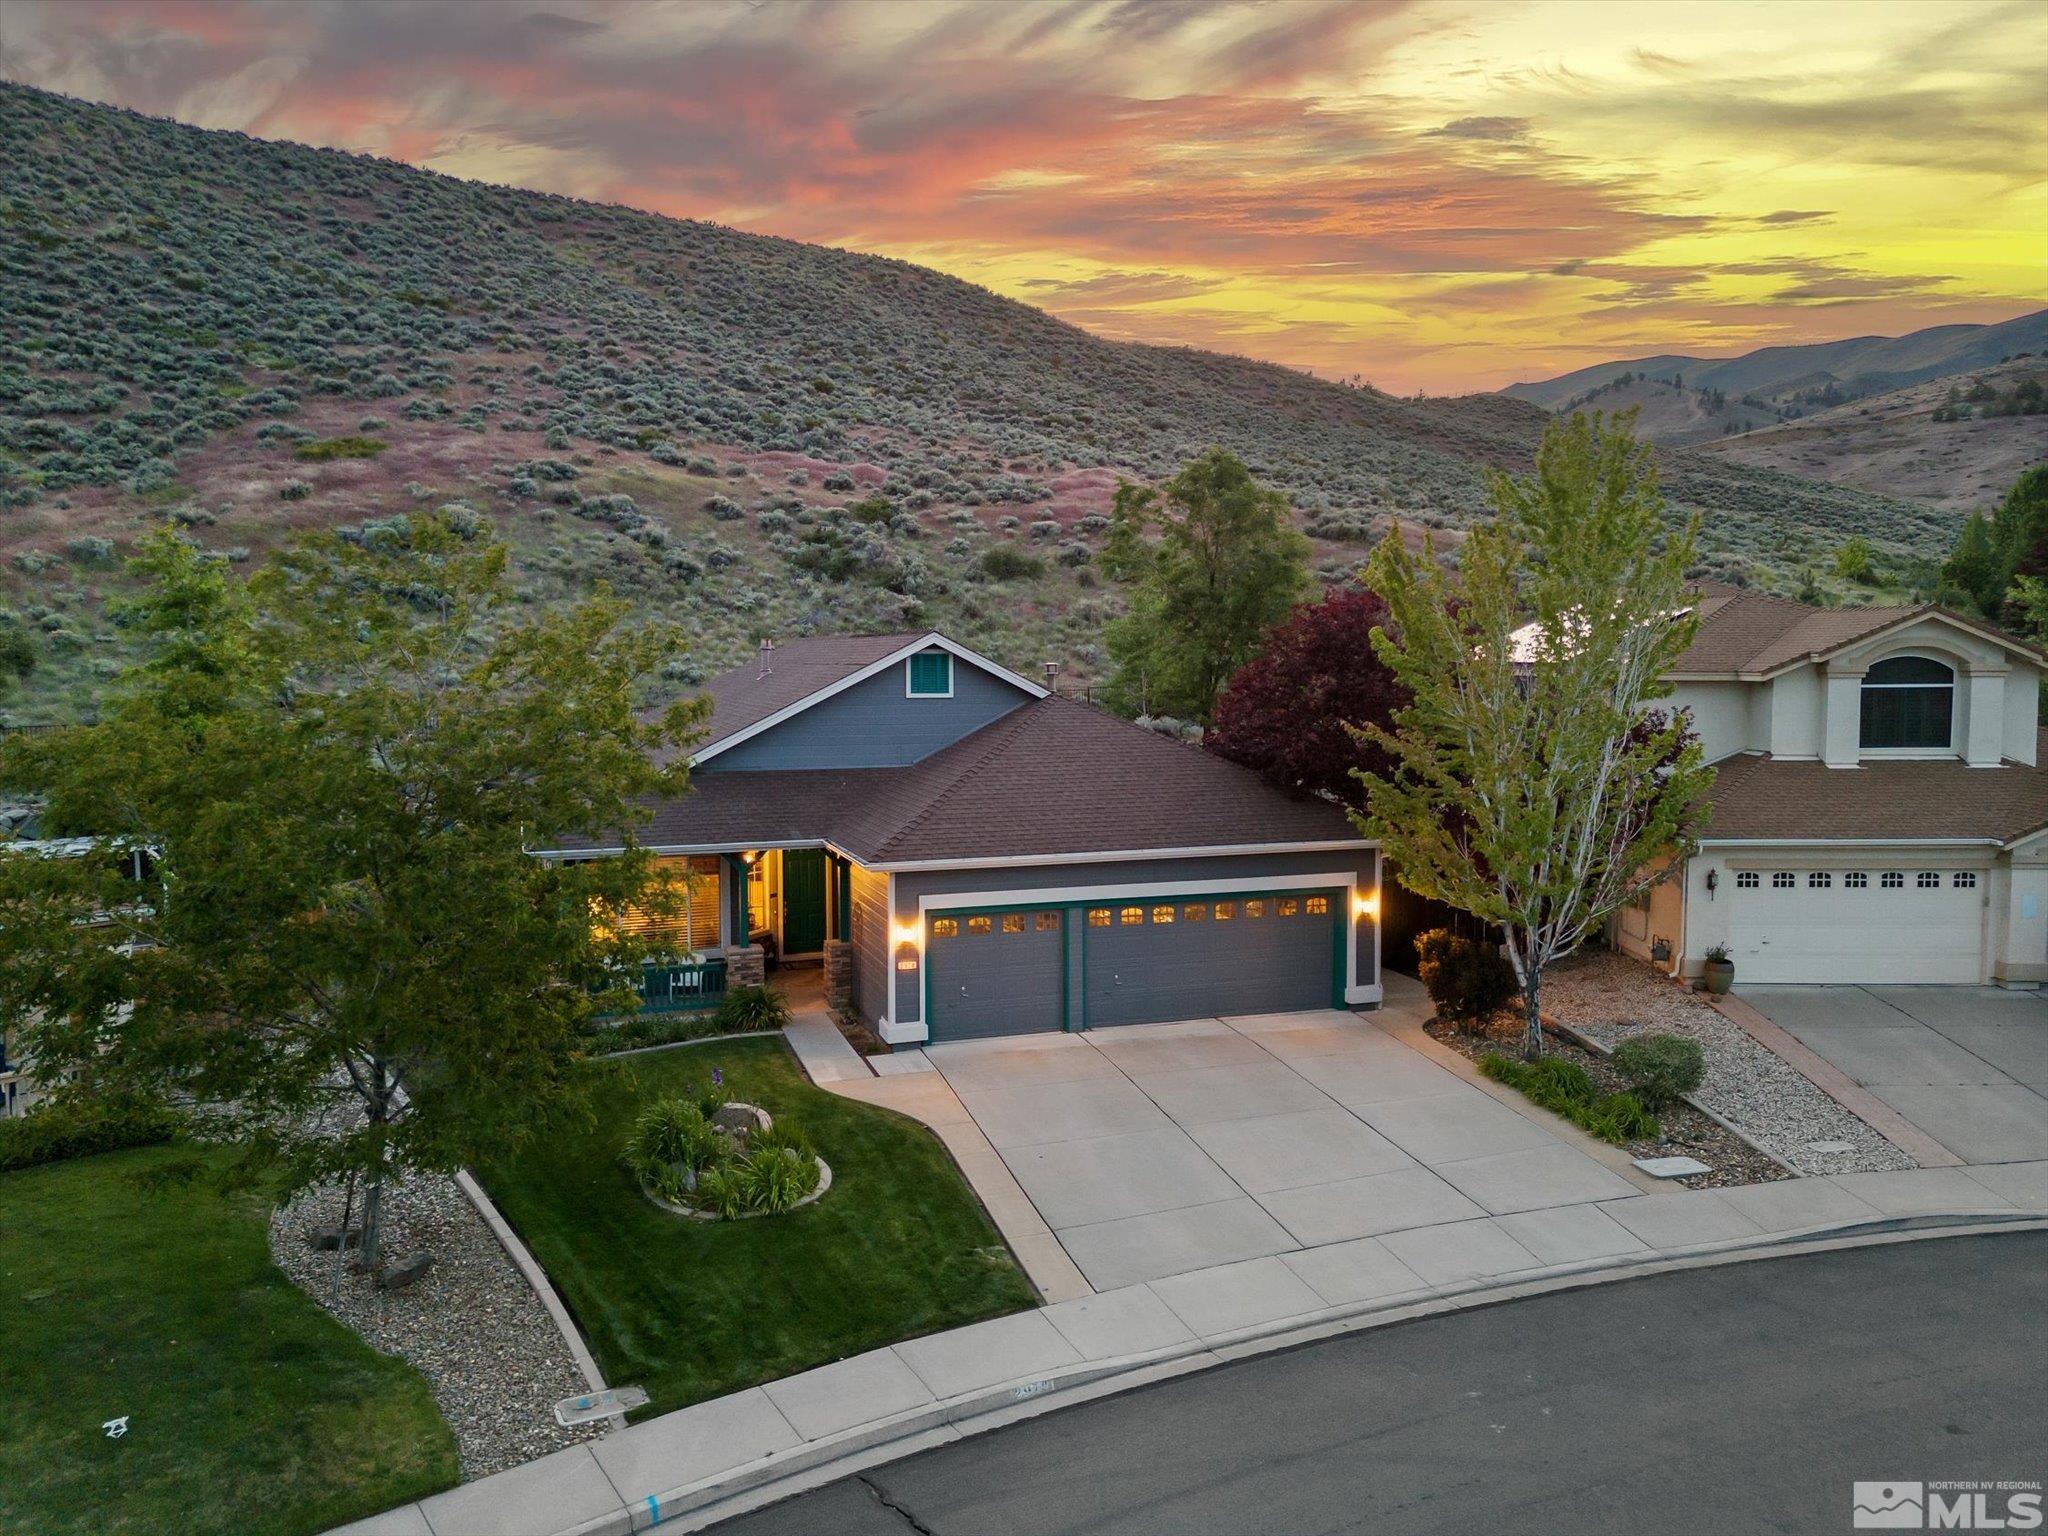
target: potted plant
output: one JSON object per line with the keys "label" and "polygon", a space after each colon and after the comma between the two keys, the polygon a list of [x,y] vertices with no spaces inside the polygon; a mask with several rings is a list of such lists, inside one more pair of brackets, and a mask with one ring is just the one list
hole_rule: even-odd
{"label": "potted plant", "polygon": [[1702,989],[1713,995],[1724,995],[1731,989],[1735,973],[1735,968],[1725,945],[1716,945],[1707,949],[1704,958]]}

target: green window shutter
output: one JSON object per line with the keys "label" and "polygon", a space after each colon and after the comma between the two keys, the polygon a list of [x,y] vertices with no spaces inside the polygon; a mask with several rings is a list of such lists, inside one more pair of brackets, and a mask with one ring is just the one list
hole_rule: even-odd
{"label": "green window shutter", "polygon": [[952,658],[948,652],[923,652],[910,658],[908,691],[911,696],[943,696],[950,693],[952,680]]}

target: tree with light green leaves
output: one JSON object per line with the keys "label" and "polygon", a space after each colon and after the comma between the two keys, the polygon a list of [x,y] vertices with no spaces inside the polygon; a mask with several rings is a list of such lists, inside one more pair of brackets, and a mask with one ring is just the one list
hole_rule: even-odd
{"label": "tree with light green leaves", "polygon": [[[602,591],[569,611],[527,616],[513,608],[503,545],[432,518],[358,544],[321,534],[288,548],[242,585],[216,557],[169,531],[150,536],[132,566],[143,587],[123,618],[142,648],[101,723],[11,743],[0,757],[0,783],[43,800],[50,831],[96,837],[103,852],[146,850],[152,875],[138,888],[115,857],[56,858],[0,851],[0,1011],[27,1020],[22,1041],[37,1073],[75,1093],[166,1095],[192,1104],[197,1137],[238,1149],[232,1168],[287,1195],[331,1179],[363,1184],[363,1263],[378,1262],[385,1188],[408,1169],[448,1173],[582,1112],[581,1045],[593,1016],[630,998],[620,979],[640,946],[603,918],[632,906],[662,914],[682,897],[631,837],[644,796],[680,793],[701,704],[647,710],[648,692],[680,643],[668,630],[627,627],[624,605]],[[625,856],[572,863],[545,862],[527,850],[576,833],[628,845]]]}
{"label": "tree with light green leaves", "polygon": [[1526,1056],[1542,1054],[1541,985],[1544,968],[1575,951],[1614,912],[1695,847],[1712,778],[1687,720],[1649,707],[1670,690],[1661,680],[1697,628],[1686,580],[1697,524],[1668,530],[1649,449],[1634,438],[1632,411],[1607,422],[1580,414],[1548,426],[1530,479],[1491,478],[1498,518],[1463,542],[1454,578],[1427,540],[1418,552],[1392,534],[1375,550],[1367,574],[1391,615],[1373,644],[1413,700],[1394,715],[1394,728],[1368,727],[1360,733],[1391,756],[1385,775],[1363,772],[1367,809],[1353,818],[1384,847],[1404,886],[1498,925],[1523,994]]}
{"label": "tree with light green leaves", "polygon": [[1217,447],[1193,461],[1160,487],[1120,485],[1102,558],[1106,572],[1132,586],[1128,611],[1107,628],[1107,645],[1116,668],[1106,688],[1110,704],[1123,712],[1207,722],[1225,681],[1256,652],[1264,634],[1309,593],[1308,543],[1294,526],[1285,494],[1259,485],[1243,462]]}

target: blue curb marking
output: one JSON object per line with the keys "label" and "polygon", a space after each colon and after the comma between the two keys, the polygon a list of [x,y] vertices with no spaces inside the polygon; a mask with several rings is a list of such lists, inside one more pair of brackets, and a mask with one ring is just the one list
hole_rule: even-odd
{"label": "blue curb marking", "polygon": [[646,1499],[651,1524],[659,1524],[661,1519],[659,1508],[658,1497],[650,1494]]}

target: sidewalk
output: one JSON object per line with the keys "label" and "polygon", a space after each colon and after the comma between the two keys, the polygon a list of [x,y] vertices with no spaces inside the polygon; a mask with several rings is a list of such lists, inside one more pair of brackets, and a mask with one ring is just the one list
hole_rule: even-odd
{"label": "sidewalk", "polygon": [[350,1536],[607,1536],[680,1519],[690,1529],[739,1509],[733,1501],[751,1492],[762,1500],[873,1462],[893,1458],[1028,1414],[1293,1343],[1543,1289],[1645,1273],[1683,1262],[1726,1262],[1816,1240],[1895,1240],[1923,1229],[2048,1221],[2048,1161],[1801,1179],[1735,1189],[1651,1194],[1443,1224],[1217,1267],[1091,1295],[879,1350],[672,1413],[344,1528]]}

